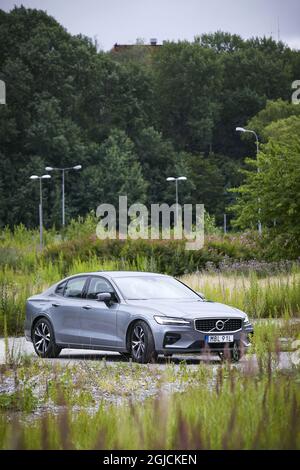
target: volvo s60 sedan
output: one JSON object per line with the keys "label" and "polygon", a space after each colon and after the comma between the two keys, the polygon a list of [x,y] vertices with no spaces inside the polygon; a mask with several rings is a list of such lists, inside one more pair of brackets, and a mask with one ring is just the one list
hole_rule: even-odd
{"label": "volvo s60 sedan", "polygon": [[246,314],[236,308],[206,300],[203,296],[172,277],[160,274],[139,272],[92,272],[69,277],[54,285],[42,293],[31,297],[27,300],[26,309],[25,335],[28,341],[32,341],[36,352],[41,357],[57,357],[63,348],[72,348],[117,351],[139,363],[145,363],[156,360],[158,354],[169,356],[174,354],[207,352],[211,351],[237,362],[250,345],[250,340],[253,329]]}

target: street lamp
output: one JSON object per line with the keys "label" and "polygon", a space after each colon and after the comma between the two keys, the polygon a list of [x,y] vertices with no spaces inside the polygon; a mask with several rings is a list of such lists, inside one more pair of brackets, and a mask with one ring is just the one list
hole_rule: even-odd
{"label": "street lamp", "polygon": [[178,182],[181,181],[186,181],[187,179],[186,177],[182,176],[180,177],[169,177],[165,180],[168,182],[175,182],[176,192],[176,224],[174,225],[177,225],[179,217],[178,208]]}
{"label": "street lamp", "polygon": [[73,170],[77,171],[82,169],[82,166],[80,165],[75,165],[75,166],[63,168],[59,168],[47,166],[45,169],[47,170],[45,171],[61,171],[62,173],[62,225],[64,228],[65,224],[65,171],[72,170]]}
{"label": "street lamp", "polygon": [[246,129],[242,127],[236,127],[236,131],[238,132],[245,133],[250,133],[254,135],[255,136],[256,144],[256,152],[258,156],[259,150],[259,141],[258,136],[256,132],[252,130]]}
{"label": "street lamp", "polygon": [[[246,133],[250,133],[254,135],[255,136],[256,146],[256,155],[258,159],[259,149],[259,141],[258,136],[256,132],[252,130],[243,128],[244,127],[236,127],[236,132]],[[260,236],[262,233],[262,225],[260,220],[260,216],[261,210],[259,207],[258,213],[259,211],[258,230]],[[260,172],[259,165],[257,168],[257,172],[259,173]],[[260,202],[260,199],[257,201]]]}
{"label": "street lamp", "polygon": [[42,251],[43,245],[43,216],[42,197],[42,180],[45,179],[50,179],[51,177],[50,175],[46,174],[41,176],[34,175],[30,176],[30,179],[33,180],[39,180],[40,186],[40,194],[39,213],[39,218],[40,236],[40,248]]}

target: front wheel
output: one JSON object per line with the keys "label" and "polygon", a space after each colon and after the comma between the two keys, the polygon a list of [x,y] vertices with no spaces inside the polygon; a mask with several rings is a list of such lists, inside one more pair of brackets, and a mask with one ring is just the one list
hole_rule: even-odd
{"label": "front wheel", "polygon": [[238,342],[235,342],[232,349],[231,348],[230,353],[231,361],[234,362],[239,362],[239,361],[241,357],[241,352],[237,343]]}
{"label": "front wheel", "polygon": [[242,355],[237,343],[236,342],[232,345],[234,346],[230,349],[224,349],[223,351],[219,351],[218,354],[219,357],[222,362],[226,362],[227,361],[235,363],[239,362],[239,359],[240,361]]}
{"label": "front wheel", "polygon": [[33,328],[32,337],[34,348],[37,355],[43,358],[56,358],[60,353],[62,348],[56,345],[54,338],[54,334],[52,326],[49,321],[45,318],[41,318],[41,319],[37,321]]}
{"label": "front wheel", "polygon": [[153,336],[150,327],[143,321],[138,321],[133,327],[131,333],[131,350],[132,358],[134,362],[142,363],[146,363],[153,362],[157,359],[157,354],[155,350],[155,346]]}

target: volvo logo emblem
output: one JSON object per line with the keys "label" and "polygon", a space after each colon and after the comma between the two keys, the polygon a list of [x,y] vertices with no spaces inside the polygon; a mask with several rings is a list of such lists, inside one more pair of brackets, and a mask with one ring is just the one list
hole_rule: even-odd
{"label": "volvo logo emblem", "polygon": [[217,321],[215,326],[218,331],[222,331],[224,328],[224,321],[220,320]]}

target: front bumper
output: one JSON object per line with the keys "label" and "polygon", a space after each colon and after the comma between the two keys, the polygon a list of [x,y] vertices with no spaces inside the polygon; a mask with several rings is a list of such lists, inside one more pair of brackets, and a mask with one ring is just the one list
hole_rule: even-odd
{"label": "front bumper", "polygon": [[[234,332],[226,331],[225,335],[233,335],[234,341],[231,343],[206,343],[205,338],[208,334],[199,331],[190,326],[162,326],[155,331],[155,345],[156,351],[160,354],[198,353],[210,351],[221,352],[226,348],[230,349],[233,348],[234,343],[237,343],[239,348],[246,352],[251,344],[250,340],[254,331],[252,325],[248,324],[246,327]],[[209,335],[222,334],[221,332],[208,333]]]}

